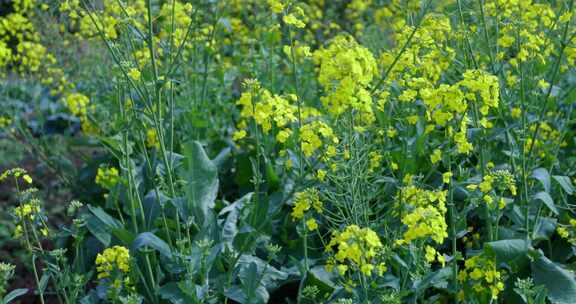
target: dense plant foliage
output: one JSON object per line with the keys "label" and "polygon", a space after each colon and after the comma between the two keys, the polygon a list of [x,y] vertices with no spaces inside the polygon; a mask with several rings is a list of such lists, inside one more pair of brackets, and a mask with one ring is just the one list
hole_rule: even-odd
{"label": "dense plant foliage", "polygon": [[[574,1],[470,0],[227,0],[223,1],[155,0],[0,0],[0,153],[3,157],[0,179],[10,204],[1,217],[0,247],[15,248],[0,265],[0,303],[29,299],[46,303],[576,303],[576,208],[574,183],[576,179],[576,91]],[[14,261],[26,264],[23,276],[15,275]],[[26,165],[23,154],[37,166]]]}

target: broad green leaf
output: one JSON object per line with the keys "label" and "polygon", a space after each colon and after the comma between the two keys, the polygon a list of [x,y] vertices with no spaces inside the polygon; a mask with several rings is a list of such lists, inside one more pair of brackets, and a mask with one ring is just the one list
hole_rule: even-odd
{"label": "broad green leaf", "polygon": [[268,303],[270,297],[268,291],[263,285],[255,286],[257,282],[258,278],[257,266],[253,262],[250,267],[249,276],[247,279],[242,281],[243,285],[242,287],[237,286],[233,286],[225,291],[225,295],[229,298],[239,303],[246,304],[263,304]]}
{"label": "broad green leaf", "polygon": [[556,229],[557,224],[557,220],[556,218],[544,217],[540,217],[536,223],[535,224],[533,231],[533,240],[548,240],[554,233]]}
{"label": "broad green leaf", "polygon": [[552,197],[548,194],[550,193],[545,192],[541,191],[543,192],[538,192],[538,193],[534,195],[533,199],[542,201],[555,215],[558,215],[559,213],[554,203]]}
{"label": "broad green leaf", "polygon": [[266,181],[268,184],[271,191],[275,191],[280,185],[280,180],[278,176],[275,171],[273,164],[272,165],[269,161],[267,162],[266,163]]}
{"label": "broad green leaf", "polygon": [[150,229],[153,226],[156,219],[160,214],[161,210],[161,206],[165,204],[168,199],[162,192],[159,192],[157,196],[155,191],[151,191],[144,197],[143,204],[144,212],[144,216],[146,223],[146,229]]}
{"label": "broad green leaf", "polygon": [[245,292],[249,300],[255,298],[255,290],[259,287],[261,282],[259,280],[260,275],[259,270],[257,265],[254,261],[249,263],[247,267],[243,268],[241,272],[240,278]]}
{"label": "broad green leaf", "polygon": [[122,243],[127,244],[129,244],[133,242],[135,238],[134,234],[133,234],[129,231],[125,229],[121,228],[122,229],[112,229],[111,231],[112,235],[119,239]]}
{"label": "broad green leaf", "polygon": [[336,285],[331,280],[331,274],[326,271],[324,266],[315,266],[308,272],[303,283],[303,287],[311,286],[315,286],[318,288],[320,296],[330,295],[335,291]]}
{"label": "broad green leaf", "polygon": [[[267,287],[271,286],[278,281],[282,281],[288,279],[288,274],[284,272],[279,270],[272,266],[267,264],[266,261],[254,256],[248,255],[242,255],[238,261],[237,267],[240,269],[240,275],[239,273],[241,279],[246,279],[249,272],[248,269],[250,265],[256,265],[258,271],[261,275],[261,284]],[[263,270],[265,272],[262,274]]]}
{"label": "broad green leaf", "polygon": [[452,270],[450,267],[446,267],[434,272],[427,275],[421,280],[416,281],[414,284],[415,292],[418,294],[422,293],[426,289],[431,286],[441,287],[445,288],[448,286],[447,279],[452,275]]}
{"label": "broad green leaf", "polygon": [[170,247],[163,240],[159,238],[151,232],[145,232],[138,235],[132,244],[131,249],[135,251],[144,246],[148,246],[153,248],[157,250],[160,254],[168,258],[172,258],[172,253]]}
{"label": "broad green leaf", "polygon": [[538,285],[542,284],[548,289],[548,297],[552,304],[574,304],[576,299],[576,282],[574,273],[567,270],[561,266],[549,260],[547,257],[540,253],[540,256],[532,262],[532,271],[535,284]]}
{"label": "broad green leaf", "polygon": [[567,194],[572,195],[574,192],[575,191],[571,181],[569,177],[565,176],[561,176],[555,175],[553,177],[556,182],[562,187]]}
{"label": "broad green leaf", "polygon": [[88,294],[79,301],[80,304],[95,304],[99,303],[99,299],[95,290],[91,290]]}
{"label": "broad green leaf", "polygon": [[235,237],[238,233],[238,220],[240,212],[245,205],[245,204],[249,203],[252,198],[253,193],[249,193],[244,196],[235,202],[228,206],[222,209],[219,215],[227,215],[222,229],[222,240],[227,243],[232,244]]}
{"label": "broad green leaf", "polygon": [[3,304],[7,304],[14,300],[15,299],[27,293],[28,291],[28,289],[22,288],[21,289],[17,289],[13,290],[5,296],[4,297],[2,301]]}
{"label": "broad green leaf", "polygon": [[529,243],[523,239],[508,239],[506,240],[502,240],[490,242],[484,244],[484,249],[488,252],[494,254],[498,263],[511,263],[517,261],[517,260],[526,258],[529,247]]}
{"label": "broad green leaf", "polygon": [[171,282],[167,284],[162,286],[159,291],[159,294],[161,298],[169,301],[174,304],[178,304],[195,303],[193,299],[184,292],[183,291],[178,284],[174,282]]}
{"label": "broad green leaf", "polygon": [[309,272],[312,278],[320,282],[326,287],[332,290],[336,287],[335,283],[333,282],[332,281],[332,274],[331,274],[327,272],[325,267],[323,266],[316,266],[311,268]]}
{"label": "broad green leaf", "polygon": [[109,152],[116,156],[117,158],[121,158],[121,156],[126,154],[130,155],[133,151],[133,144],[130,140],[128,143],[128,147],[127,151],[124,151],[124,147],[121,134],[120,133],[113,136],[107,137],[98,137],[103,146],[107,147]]}
{"label": "broad green leaf", "polygon": [[111,235],[107,228],[105,224],[95,216],[90,216],[86,218],[86,226],[89,232],[97,239],[106,247],[110,246],[111,240]]}
{"label": "broad green leaf", "polygon": [[100,221],[110,228],[122,228],[122,224],[117,220],[105,212],[102,208],[89,205],[88,204],[88,208],[92,214],[97,217]]}
{"label": "broad green leaf", "polygon": [[[44,273],[40,279],[40,281],[38,285],[38,288],[43,294],[46,289],[51,276],[50,275],[49,273]],[[35,263],[35,257],[33,263]]]}
{"label": "broad green leaf", "polygon": [[184,145],[185,157],[184,176],[187,183],[185,187],[187,198],[185,207],[190,214],[193,214],[200,226],[203,226],[209,210],[213,209],[218,189],[218,183],[217,168],[211,160],[207,156],[201,144],[197,140]]}
{"label": "broad green leaf", "polygon": [[550,175],[547,169],[543,168],[538,168],[533,171],[532,177],[540,181],[544,188],[545,192],[550,192],[550,186],[551,182],[550,179]]}
{"label": "broad green leaf", "polygon": [[230,158],[230,156],[232,149],[229,147],[225,147],[227,148],[222,149],[219,153],[212,161],[218,168],[222,167],[226,161]]}
{"label": "broad green leaf", "polygon": [[232,286],[226,290],[225,291],[225,296],[230,299],[238,303],[244,304],[247,303],[247,296],[244,291],[240,286]]}

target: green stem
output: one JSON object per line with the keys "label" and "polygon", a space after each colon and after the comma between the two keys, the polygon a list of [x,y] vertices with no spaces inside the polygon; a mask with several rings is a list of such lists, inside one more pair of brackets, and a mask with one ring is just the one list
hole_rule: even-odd
{"label": "green stem", "polygon": [[32,261],[32,265],[36,283],[38,294],[39,292],[41,304],[44,304],[45,302],[44,297],[44,293],[42,289],[40,287],[40,282],[36,265],[36,256],[37,255],[33,254]]}

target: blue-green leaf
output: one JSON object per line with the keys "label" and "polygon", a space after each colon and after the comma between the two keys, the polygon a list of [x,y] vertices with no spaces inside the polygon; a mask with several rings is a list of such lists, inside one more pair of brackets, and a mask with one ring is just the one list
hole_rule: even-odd
{"label": "blue-green leaf", "polygon": [[27,293],[28,291],[28,289],[23,288],[21,289],[17,289],[13,290],[4,297],[2,301],[3,304],[7,304],[11,302],[13,300]]}
{"label": "blue-green leaf", "polygon": [[572,195],[574,192],[575,191],[571,181],[569,177],[565,176],[561,176],[555,175],[553,177],[556,182],[562,187],[567,194]]}
{"label": "blue-green leaf", "polygon": [[552,198],[549,194],[549,193],[543,191],[536,194],[535,194],[533,198],[536,200],[540,200],[541,201],[556,215],[560,214],[559,213],[554,203]]}
{"label": "blue-green leaf", "polygon": [[547,169],[543,168],[538,168],[533,171],[532,177],[540,181],[544,188],[545,192],[550,192],[550,186],[551,182],[550,179],[550,175]]}
{"label": "blue-green leaf", "polygon": [[137,251],[140,248],[144,246],[148,246],[153,248],[157,250],[160,254],[168,258],[172,258],[172,253],[170,248],[166,242],[159,238],[151,232],[145,232],[138,235],[134,241],[131,247],[133,251]]}
{"label": "blue-green leaf", "polygon": [[526,240],[522,239],[508,239],[506,240],[501,240],[490,242],[484,244],[484,249],[488,252],[494,254],[498,263],[507,263],[509,264],[519,260],[527,257],[527,253],[529,248],[529,244]]}
{"label": "blue-green leaf", "polygon": [[89,205],[88,204],[88,208],[92,214],[108,227],[111,228],[122,228],[122,224],[117,220],[104,211],[102,208]]}
{"label": "blue-green leaf", "polygon": [[185,145],[184,149],[185,153],[184,169],[185,171],[183,174],[187,183],[185,187],[187,198],[185,206],[188,213],[193,215],[198,223],[202,226],[210,209],[214,208],[215,201],[218,189],[218,184],[217,167],[207,156],[201,144],[196,140]]}
{"label": "blue-green leaf", "polygon": [[532,269],[535,285],[544,285],[548,291],[548,297],[551,302],[555,304],[573,304],[576,298],[576,286],[575,275],[561,266],[549,260],[547,257],[540,253],[540,257],[536,258],[532,264]]}

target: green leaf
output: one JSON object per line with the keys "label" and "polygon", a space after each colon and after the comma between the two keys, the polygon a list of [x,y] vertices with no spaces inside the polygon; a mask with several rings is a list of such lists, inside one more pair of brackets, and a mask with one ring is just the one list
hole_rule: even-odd
{"label": "green leaf", "polygon": [[544,188],[546,192],[550,192],[550,184],[551,184],[550,180],[550,176],[548,170],[544,168],[538,168],[533,171],[532,177],[540,181]]}
{"label": "green leaf", "polygon": [[195,217],[197,222],[203,225],[207,216],[209,210],[214,208],[218,187],[217,167],[207,156],[201,144],[197,141],[193,141],[184,146],[185,163],[184,168],[185,172],[183,174],[187,183],[185,187],[187,198],[185,207],[187,211]]}
{"label": "green leaf", "polygon": [[159,216],[161,212],[161,208],[169,199],[160,191],[157,196],[156,191],[151,191],[144,197],[143,204],[144,212],[144,216],[146,224],[146,229],[148,230],[153,226],[154,222]]}
{"label": "green leaf", "polygon": [[121,222],[117,220],[105,212],[102,208],[89,205],[88,204],[88,208],[93,215],[97,217],[100,221],[110,228],[122,228],[122,226]]}
{"label": "green leaf", "polygon": [[157,250],[160,254],[168,258],[172,258],[172,253],[170,248],[166,242],[159,238],[151,232],[145,232],[138,235],[132,244],[131,249],[135,251],[144,246],[148,246],[153,248]]}
{"label": "green leaf", "polygon": [[212,161],[218,168],[222,167],[224,164],[230,157],[232,149],[229,147],[225,147],[227,148],[222,149],[219,153]]}
{"label": "green leaf", "polygon": [[248,277],[250,266],[255,265],[258,271],[261,275],[261,284],[267,287],[271,287],[275,283],[278,281],[282,281],[288,279],[288,274],[275,268],[267,263],[263,260],[257,257],[249,255],[243,254],[238,261],[237,267],[239,267],[240,271],[239,275],[241,279],[245,279]]}
{"label": "green leaf", "polygon": [[[315,266],[309,270],[303,279],[299,288],[300,290],[309,286],[316,286],[318,289],[320,297],[327,297],[332,294],[336,288],[335,284],[331,280],[332,274],[327,272],[324,266]],[[313,301],[304,301],[301,303],[313,303]]]}
{"label": "green leaf", "polygon": [[312,284],[321,287],[320,290],[324,290],[332,292],[336,287],[335,283],[331,281],[332,277],[332,274],[327,272],[325,266],[315,266],[310,269],[309,274],[309,279],[315,284]]}
{"label": "green leaf", "polygon": [[159,294],[162,299],[170,301],[170,303],[176,304],[195,303],[194,299],[193,299],[185,293],[183,291],[176,282],[171,282],[162,286],[159,291]]}
{"label": "green leaf", "polygon": [[556,182],[562,187],[567,194],[572,195],[574,192],[575,191],[571,181],[569,177],[565,176],[561,176],[555,175],[553,177]]}
{"label": "green leaf", "polygon": [[132,154],[133,150],[133,143],[128,141],[128,147],[127,151],[125,151],[121,134],[117,134],[109,137],[98,137],[102,145],[108,148],[109,152],[116,156],[116,157],[121,158],[121,155],[128,155]]}
{"label": "green leaf", "polygon": [[110,246],[111,240],[111,235],[106,226],[95,216],[90,216],[86,218],[86,226],[89,232],[97,239],[106,247]]}
{"label": "green leaf", "polygon": [[7,304],[11,302],[13,300],[27,293],[28,291],[28,289],[22,288],[21,289],[17,289],[13,290],[4,297],[2,301],[3,304]]}
{"label": "green leaf", "polygon": [[532,271],[535,284],[538,285],[542,284],[548,289],[548,297],[552,304],[573,304],[576,298],[576,283],[574,274],[561,266],[549,260],[547,257],[540,253],[540,256],[532,262]]}
{"label": "green leaf", "polygon": [[225,296],[230,299],[238,303],[243,303],[241,304],[247,303],[247,297],[243,289],[239,286],[232,286],[226,290],[225,291]]}
{"label": "green leaf", "polygon": [[549,217],[540,217],[534,226],[533,233],[533,240],[548,240],[554,233],[556,229],[557,223],[557,219]]}
{"label": "green leaf", "polygon": [[117,238],[123,243],[125,244],[129,244],[133,242],[135,238],[135,236],[129,231],[125,229],[121,228],[122,229],[112,229],[111,231],[112,235],[113,235]]}
{"label": "green leaf", "polygon": [[[38,285],[38,288],[43,294],[46,289],[49,281],[50,279],[50,274],[48,273],[44,273],[40,279],[40,281]],[[35,257],[34,259],[34,264],[35,262]]]}
{"label": "green leaf", "polygon": [[238,221],[240,212],[245,205],[251,201],[253,193],[248,193],[241,198],[230,205],[222,209],[219,215],[227,215],[222,229],[222,240],[228,244],[232,244],[234,239],[238,233]]}
{"label": "green leaf", "polygon": [[255,291],[259,286],[261,282],[257,279],[260,277],[257,264],[254,262],[250,262],[248,267],[244,268],[240,276],[244,291],[248,295],[248,299],[252,299],[255,295]]}
{"label": "green leaf", "polygon": [[490,242],[484,244],[484,249],[488,252],[494,254],[498,263],[511,263],[527,257],[527,253],[529,248],[529,244],[526,240],[522,239],[508,239],[506,240],[502,240]]}
{"label": "green leaf", "polygon": [[552,197],[548,194],[550,193],[545,192],[541,191],[543,192],[538,192],[538,193],[534,195],[533,199],[542,201],[555,215],[558,215],[559,213],[554,203]]}
{"label": "green leaf", "polygon": [[446,267],[434,272],[427,275],[421,280],[414,282],[415,293],[419,294],[425,291],[429,286],[433,286],[446,288],[448,286],[447,279],[452,275],[452,270],[450,267]]}
{"label": "green leaf", "polygon": [[266,181],[268,182],[270,190],[272,191],[277,190],[280,185],[280,180],[274,169],[273,165],[268,161],[267,163],[266,161]]}

